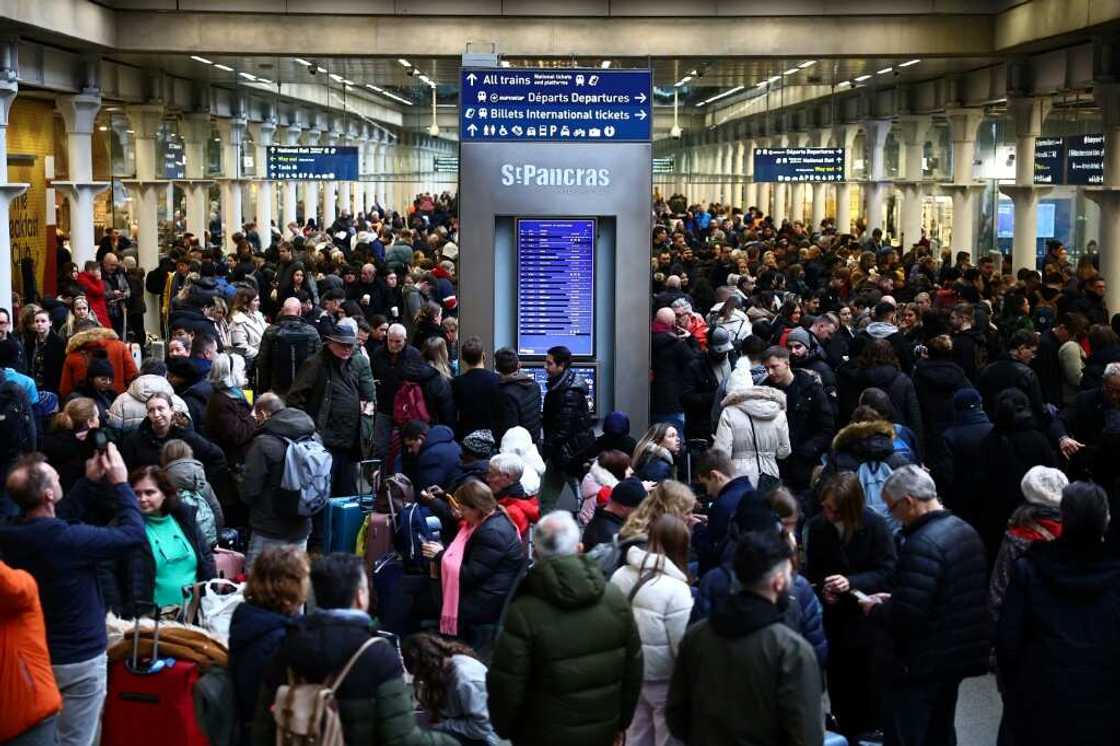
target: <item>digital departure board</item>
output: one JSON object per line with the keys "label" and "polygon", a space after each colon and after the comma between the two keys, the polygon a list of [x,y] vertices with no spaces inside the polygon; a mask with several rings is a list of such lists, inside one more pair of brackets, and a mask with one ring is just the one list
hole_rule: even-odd
{"label": "digital departure board", "polygon": [[352,146],[268,146],[267,151],[267,170],[269,179],[286,180],[324,180],[355,181],[359,179],[358,147]]}
{"label": "digital departure board", "polygon": [[164,145],[164,158],[163,156],[162,178],[167,179],[183,179],[185,176],[185,156],[183,142],[174,140],[167,140]]}
{"label": "digital departure board", "polygon": [[[572,369],[577,376],[585,380],[588,392],[588,406],[591,413],[596,414],[597,409],[596,402],[597,368],[593,366],[585,366],[573,365]],[[531,375],[540,388],[542,407],[547,392],[548,376],[543,366],[522,364],[522,370]]]}
{"label": "digital departure board", "polygon": [[753,158],[755,182],[839,182],[844,180],[844,148],[755,148]]}
{"label": "digital departure board", "polygon": [[520,355],[545,355],[550,347],[564,345],[576,356],[594,355],[594,247],[596,223],[590,219],[518,219],[516,223],[518,284],[517,291],[517,347]]}
{"label": "digital departure board", "polygon": [[1066,183],[1070,185],[1098,185],[1103,184],[1105,135],[1078,135],[1065,137],[1066,151]]}
{"label": "digital departure board", "polygon": [[1065,146],[1063,137],[1053,137],[1043,138],[1036,139],[1036,145],[1033,182],[1037,184],[1045,184],[1054,185],[1063,183],[1065,179]]}

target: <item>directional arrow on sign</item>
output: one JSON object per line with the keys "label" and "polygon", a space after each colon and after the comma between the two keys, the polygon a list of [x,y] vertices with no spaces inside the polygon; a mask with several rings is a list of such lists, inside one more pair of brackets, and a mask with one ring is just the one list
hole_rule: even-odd
{"label": "directional arrow on sign", "polygon": [[639,110],[636,115],[639,119],[644,120],[648,116],[644,110]]}
{"label": "directional arrow on sign", "polygon": [[469,134],[473,136],[477,132],[477,128],[475,124],[470,124],[467,129]]}
{"label": "directional arrow on sign", "polygon": [[477,77],[474,73],[470,73],[467,77],[468,82],[473,86],[475,83],[477,79]]}
{"label": "directional arrow on sign", "polygon": [[643,103],[647,100],[647,96],[643,93],[640,93],[636,98],[639,103]]}

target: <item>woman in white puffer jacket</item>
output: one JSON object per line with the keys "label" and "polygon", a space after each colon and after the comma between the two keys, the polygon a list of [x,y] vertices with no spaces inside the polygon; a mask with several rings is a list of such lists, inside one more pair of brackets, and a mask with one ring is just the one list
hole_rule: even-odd
{"label": "woman in white puffer jacket", "polygon": [[189,410],[185,401],[175,394],[171,384],[163,375],[145,372],[154,369],[152,365],[163,366],[162,361],[146,364],[141,370],[141,375],[134,379],[125,392],[117,396],[108,410],[108,425],[113,428],[125,432],[137,429],[147,416],[146,405],[149,398],[157,392],[170,396],[172,400],[172,408],[174,412],[181,413],[190,418]]}
{"label": "woman in white puffer jacket", "polygon": [[251,364],[257,356],[264,333],[268,325],[266,320],[259,309],[260,303],[257,292],[253,288],[242,287],[237,290],[231,302],[231,312],[228,324],[231,348],[245,359],[247,364]]}
{"label": "woman in white puffer jacket", "polygon": [[758,485],[760,472],[779,479],[778,461],[789,456],[791,452],[785,394],[779,390],[768,386],[754,386],[750,373],[736,368],[730,376],[715,436],[714,446],[731,454],[735,472],[731,477],[748,476],[754,486]]}
{"label": "woman in white puffer jacket", "polygon": [[542,458],[527,429],[519,425],[506,431],[502,438],[499,451],[506,454],[513,454],[522,458],[524,469],[520,482],[526,495],[539,496],[541,487],[541,483],[546,467]]}
{"label": "woman in white puffer jacket", "polygon": [[634,545],[628,549],[625,564],[612,575],[611,580],[629,599],[641,639],[643,658],[643,682],[638,705],[626,734],[627,746],[662,746],[681,743],[670,735],[665,719],[665,708],[670,680],[680,643],[687,628],[693,605],[693,597],[686,576],[690,534],[687,524],[677,516],[666,514],[659,518],[650,529],[647,550]]}

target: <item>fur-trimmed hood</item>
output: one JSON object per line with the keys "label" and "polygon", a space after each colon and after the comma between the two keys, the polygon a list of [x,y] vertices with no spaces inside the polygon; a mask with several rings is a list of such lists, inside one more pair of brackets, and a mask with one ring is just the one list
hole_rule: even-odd
{"label": "fur-trimmed hood", "polygon": [[757,386],[736,391],[725,396],[722,402],[723,407],[733,406],[743,411],[752,417],[769,420],[776,418],[778,414],[786,409],[786,397],[783,391],[768,386]]}
{"label": "fur-trimmed hood", "polygon": [[107,341],[119,341],[119,337],[113,329],[102,327],[100,328],[90,329],[77,333],[70,337],[67,343],[66,350],[67,354],[85,347],[88,345],[103,347]]}
{"label": "fur-trimmed hood", "polygon": [[864,449],[869,441],[885,440],[888,445],[888,453],[893,451],[893,443],[895,436],[895,430],[891,423],[882,420],[858,422],[847,425],[838,432],[831,443],[834,451]]}

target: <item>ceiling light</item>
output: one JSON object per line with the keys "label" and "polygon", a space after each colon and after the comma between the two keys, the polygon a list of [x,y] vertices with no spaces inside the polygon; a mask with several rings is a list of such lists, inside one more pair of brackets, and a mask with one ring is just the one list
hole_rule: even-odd
{"label": "ceiling light", "polygon": [[768,86],[769,85],[769,81],[764,80],[757,84],[757,88],[764,88]]}
{"label": "ceiling light", "polygon": [[689,76],[696,76],[699,74],[697,69],[694,69],[689,72]]}
{"label": "ceiling light", "polygon": [[382,90],[378,88],[378,87],[368,83],[367,82],[364,86],[372,90],[377,91]]}
{"label": "ceiling light", "polygon": [[295,62],[301,65],[309,67],[313,64],[309,61],[298,57],[297,58],[293,58]]}
{"label": "ceiling light", "polygon": [[793,68],[788,69],[782,73],[786,76],[799,72],[799,68],[795,67]]}
{"label": "ceiling light", "polygon": [[509,68],[512,64],[510,62],[506,60],[502,60],[500,64],[501,64],[501,66],[505,68]]}
{"label": "ceiling light", "polygon": [[105,125],[102,125],[98,127],[99,131],[103,132],[108,131],[109,127]]}
{"label": "ceiling light", "polygon": [[255,76],[249,73],[245,72],[239,72],[239,75],[244,78],[251,81],[255,81],[256,80]]}
{"label": "ceiling light", "polygon": [[127,128],[126,133],[131,134],[135,134],[135,131],[132,129],[128,129]]}
{"label": "ceiling light", "polygon": [[798,65],[798,68],[805,69],[812,66],[816,64],[816,60],[808,60]]}
{"label": "ceiling light", "polygon": [[412,64],[406,59],[402,58],[398,58],[399,64],[406,68],[411,68]]}
{"label": "ceiling light", "polygon": [[201,56],[191,55],[190,59],[191,59],[204,64],[213,64],[212,61]]}
{"label": "ceiling light", "polygon": [[611,60],[605,60],[601,63],[600,67],[604,69],[610,68],[612,63]]}
{"label": "ceiling light", "polygon": [[229,72],[234,72],[233,68],[219,63],[214,63],[214,67],[221,70]]}
{"label": "ceiling light", "polygon": [[354,82],[351,80],[347,79],[343,79],[341,82],[345,85],[349,86],[353,86]]}
{"label": "ceiling light", "polygon": [[852,81],[847,80],[839,82],[836,86],[838,88],[847,87],[852,85]]}
{"label": "ceiling light", "polygon": [[217,137],[215,139],[214,137],[214,142],[221,142],[221,139]]}
{"label": "ceiling light", "polygon": [[772,84],[781,80],[781,76],[777,75],[770,77],[766,82]]}
{"label": "ceiling light", "polygon": [[917,64],[922,61],[919,59],[913,59],[903,63],[901,63],[897,66],[900,68],[907,67]]}
{"label": "ceiling light", "polygon": [[867,74],[858,76],[853,79],[856,83],[862,82],[867,80],[871,78],[871,74]]}
{"label": "ceiling light", "polygon": [[104,111],[109,112],[119,111],[119,107],[118,107],[112,106],[114,107],[108,107],[104,108]]}
{"label": "ceiling light", "polygon": [[744,86],[740,85],[709,98],[704,101],[696,105],[699,107],[708,104],[739,92],[743,90]]}
{"label": "ceiling light", "polygon": [[890,67],[890,66],[885,68],[878,70],[876,74],[881,75],[889,73],[893,71],[893,67]]}
{"label": "ceiling light", "polygon": [[329,77],[333,80],[337,82],[343,82],[344,78],[340,75],[335,73],[329,73]]}

